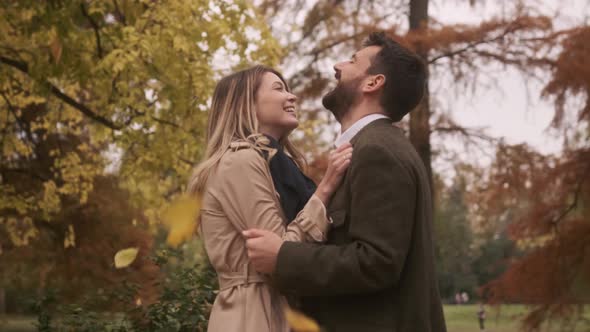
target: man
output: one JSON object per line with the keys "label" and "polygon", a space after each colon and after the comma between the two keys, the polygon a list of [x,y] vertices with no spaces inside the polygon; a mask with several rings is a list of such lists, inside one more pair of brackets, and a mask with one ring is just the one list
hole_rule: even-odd
{"label": "man", "polygon": [[272,273],[277,286],[285,292],[292,292],[301,297],[303,311],[318,321],[329,332],[364,331],[445,332],[446,328],[435,273],[432,234],[432,202],[429,178],[421,160],[401,130],[393,125],[418,104],[424,93],[426,74],[425,65],[416,55],[381,33],[373,33],[366,40],[365,47],[354,54],[350,60],[334,65],[338,86],[323,98],[323,105],[333,113],[342,126],[342,133],[336,142],[337,146],[349,141],[354,147],[351,163],[340,187],[333,196],[327,210],[333,222],[326,244],[284,242],[274,234],[263,230],[249,230],[245,232],[250,260],[255,269],[264,273]]}

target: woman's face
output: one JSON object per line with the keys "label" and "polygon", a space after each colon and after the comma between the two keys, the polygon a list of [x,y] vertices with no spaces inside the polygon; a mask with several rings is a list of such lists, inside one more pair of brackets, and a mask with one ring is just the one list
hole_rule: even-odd
{"label": "woman's face", "polygon": [[287,91],[286,87],[282,80],[275,74],[267,71],[263,76],[262,80],[255,97],[255,106],[260,132],[269,135],[278,140],[287,135],[298,126],[298,122],[295,110],[295,106],[296,96]]}

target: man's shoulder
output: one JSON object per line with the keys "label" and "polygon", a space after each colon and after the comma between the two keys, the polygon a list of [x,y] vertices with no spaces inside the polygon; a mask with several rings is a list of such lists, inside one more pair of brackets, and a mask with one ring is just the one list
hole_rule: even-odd
{"label": "man's shoulder", "polygon": [[402,130],[394,123],[383,121],[376,121],[365,128],[360,132],[358,134],[353,145],[354,145],[355,149],[361,149],[369,147],[381,148],[390,153],[394,153],[408,149],[414,149]]}
{"label": "man's shoulder", "polygon": [[399,164],[412,173],[419,169],[424,168],[423,163],[414,147],[406,136],[403,130],[394,123],[380,122],[360,132],[353,146],[356,153],[366,156],[377,153],[386,155],[386,159],[390,160],[395,163]]}

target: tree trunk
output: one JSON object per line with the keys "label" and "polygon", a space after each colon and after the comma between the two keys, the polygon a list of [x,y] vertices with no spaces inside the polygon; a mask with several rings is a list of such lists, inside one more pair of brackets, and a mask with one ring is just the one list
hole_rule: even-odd
{"label": "tree trunk", "polygon": [[6,313],[6,301],[5,290],[4,288],[0,288],[0,315],[5,315]]}
{"label": "tree trunk", "polygon": [[[427,83],[424,97],[422,101],[410,114],[410,140],[416,149],[424,164],[428,173],[430,183],[432,188],[433,183],[431,159],[430,132],[430,116],[429,89]],[[409,17],[410,31],[428,27],[428,0],[410,0],[410,13]],[[428,50],[421,45],[417,45],[417,52],[427,63],[428,54]]]}

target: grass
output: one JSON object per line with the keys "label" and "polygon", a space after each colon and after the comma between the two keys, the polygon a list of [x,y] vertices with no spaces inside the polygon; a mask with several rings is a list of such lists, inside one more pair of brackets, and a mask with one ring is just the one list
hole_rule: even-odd
{"label": "grass", "polygon": [[[486,320],[485,322],[486,332],[521,332],[520,319],[526,314],[527,310],[526,306],[520,305],[503,305],[497,309],[490,307],[486,307]],[[478,305],[445,305],[444,309],[448,332],[479,332],[479,325],[477,317]],[[0,316],[0,332],[32,332],[36,331],[35,325],[36,321],[35,317],[11,316]],[[559,325],[555,323],[550,326],[543,328],[542,332],[560,332]],[[581,325],[574,331],[586,331],[590,330],[590,325]],[[585,316],[590,318],[590,311],[588,311]]]}
{"label": "grass", "polygon": [[[519,331],[519,318],[525,314],[526,310],[524,306],[514,305],[506,305],[497,310],[494,308],[486,307],[485,331],[490,332],[514,332]],[[445,305],[444,309],[448,332],[472,332],[479,331],[479,324],[477,315],[478,305]]]}
{"label": "grass", "polygon": [[[486,306],[485,332],[520,332],[523,330],[520,322],[528,310],[526,306],[522,305],[503,305],[497,308]],[[477,312],[479,308],[477,305],[445,305],[444,309],[448,332],[479,332],[479,324],[477,316]],[[541,332],[557,332],[561,331],[559,322],[553,322],[542,328]],[[573,331],[590,331],[590,325],[586,324],[581,324]],[[590,317],[590,310],[585,313],[586,318]]]}
{"label": "grass", "polygon": [[28,316],[0,316],[0,332],[30,332],[37,331],[35,323],[37,318]]}

